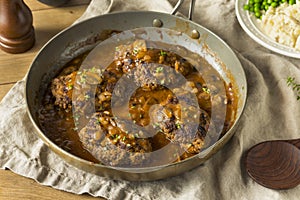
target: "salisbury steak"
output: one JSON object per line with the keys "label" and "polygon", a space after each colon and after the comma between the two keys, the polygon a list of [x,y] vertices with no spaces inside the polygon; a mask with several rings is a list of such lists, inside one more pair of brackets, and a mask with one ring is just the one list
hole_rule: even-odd
{"label": "salisbury steak", "polygon": [[95,113],[90,119],[88,123],[79,133],[79,137],[85,148],[89,150],[94,157],[104,164],[112,166],[126,167],[131,166],[138,166],[146,164],[150,160],[147,160],[147,152],[151,152],[152,148],[149,140],[145,139],[136,138],[133,133],[126,133],[120,130],[116,125],[113,119],[106,115],[102,113]]}
{"label": "salisbury steak", "polygon": [[[147,48],[147,41],[137,40],[131,44],[115,47],[115,57],[111,64],[105,68],[98,66],[94,66],[88,69],[78,70],[79,63],[75,69],[73,63],[65,68],[63,72],[53,79],[48,91],[51,97],[47,96],[44,106],[51,109],[42,109],[40,119],[47,119],[42,115],[53,117],[50,121],[60,121],[64,118],[75,123],[54,123],[58,126],[62,125],[67,134],[77,136],[80,143],[78,148],[82,148],[88,152],[101,163],[105,165],[120,167],[137,167],[154,166],[158,164],[167,164],[171,162],[176,162],[197,154],[204,148],[212,144],[219,136],[214,127],[224,127],[222,134],[229,129],[235,118],[236,104],[236,99],[231,83],[227,85],[217,72],[202,58],[181,47],[175,47],[187,57],[182,57],[178,54],[167,50],[151,48]],[[215,109],[215,119],[211,119],[212,105],[216,108],[226,106],[226,119],[220,118],[222,109]],[[226,95],[219,94],[220,88],[225,88]],[[159,152],[166,147],[171,147],[160,156]],[[49,134],[53,134],[49,128],[44,128]],[[70,151],[78,155],[71,147]],[[157,152],[159,156],[151,156]],[[212,98],[216,99],[213,105]],[[193,66],[189,60],[193,60]],[[52,100],[53,106],[49,106]],[[51,115],[54,111],[57,115]],[[131,86],[136,87],[133,91]],[[47,123],[42,122],[45,127]],[[206,82],[209,78],[210,82]]]}

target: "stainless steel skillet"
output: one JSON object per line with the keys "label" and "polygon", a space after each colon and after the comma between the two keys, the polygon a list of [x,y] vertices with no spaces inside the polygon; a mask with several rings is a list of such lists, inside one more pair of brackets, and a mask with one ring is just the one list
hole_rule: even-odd
{"label": "stainless steel skillet", "polygon": [[[153,180],[160,179],[180,174],[193,168],[204,162],[212,156],[224,146],[234,133],[246,102],[246,95],[247,87],[245,74],[239,60],[229,46],[221,39],[213,33],[205,28],[189,20],[169,14],[156,12],[123,12],[108,14],[89,19],[79,23],[61,32],[48,42],[40,51],[34,60],[27,75],[26,86],[26,99],[29,116],[36,129],[37,134],[51,149],[65,160],[80,169],[99,175],[116,179],[122,179],[135,181],[142,180]],[[226,82],[233,81],[236,86],[239,93],[239,104],[235,122],[231,129],[211,147],[202,152],[197,155],[180,162],[161,166],[145,168],[122,168],[112,167],[86,161],[71,154],[63,150],[59,147],[44,134],[40,127],[37,114],[41,104],[41,100],[45,92],[47,85],[51,80],[62,68],[68,61],[86,51],[94,48],[100,42],[105,39],[105,35],[111,30],[124,31],[144,27],[157,27],[157,29],[172,30],[180,33],[180,35],[171,34],[167,42],[173,42],[179,45],[185,46],[191,50],[196,52],[200,52],[208,61],[221,75]],[[183,1],[179,1],[176,8],[173,12],[174,13]],[[169,31],[162,31],[165,33]]]}

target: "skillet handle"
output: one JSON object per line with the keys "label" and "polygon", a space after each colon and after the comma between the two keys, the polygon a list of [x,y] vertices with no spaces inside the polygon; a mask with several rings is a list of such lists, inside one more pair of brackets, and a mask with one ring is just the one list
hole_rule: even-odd
{"label": "skillet handle", "polygon": [[170,14],[173,15],[175,15],[184,1],[185,0],[179,0],[173,9]]}
{"label": "skillet handle", "polygon": [[[189,20],[192,20],[192,16],[194,11],[195,1],[197,0],[190,0],[189,14],[188,15]],[[178,11],[184,1],[185,0],[179,0],[173,9],[170,14],[173,15],[175,15]]]}
{"label": "skillet handle", "polygon": [[188,19],[192,21],[192,19],[194,11],[195,4],[196,0],[191,0],[190,5],[188,18],[190,18]]}

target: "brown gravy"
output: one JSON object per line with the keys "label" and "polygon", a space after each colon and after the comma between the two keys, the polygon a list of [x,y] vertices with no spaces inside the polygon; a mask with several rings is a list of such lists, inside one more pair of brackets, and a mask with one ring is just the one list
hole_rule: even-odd
{"label": "brown gravy", "polygon": [[[96,116],[97,121],[106,131],[111,127],[114,122],[105,123],[112,119],[110,98],[113,88],[120,77],[132,70],[147,63],[160,63],[169,66],[177,72],[182,74],[187,81],[185,87],[192,88],[191,92],[197,96],[198,105],[204,111],[199,115],[203,117],[201,129],[198,135],[199,138],[190,143],[177,144],[185,148],[185,153],[181,155],[175,155],[178,161],[185,159],[198,153],[205,147],[204,143],[208,143],[216,136],[210,135],[206,135],[206,123],[210,121],[212,103],[211,100],[211,92],[218,91],[218,88],[225,87],[226,96],[220,96],[219,103],[226,106],[226,117],[221,136],[225,134],[230,128],[234,122],[238,99],[235,91],[231,83],[226,84],[218,72],[203,59],[201,63],[204,67],[201,73],[207,74],[210,79],[215,81],[213,89],[208,88],[204,79],[198,72],[194,66],[190,64],[187,60],[171,52],[165,51],[158,49],[140,49],[136,51],[133,46],[134,51],[129,53],[122,49],[118,51],[114,62],[106,68],[98,78],[101,79],[101,83],[97,86],[95,109],[100,114]],[[155,136],[147,139],[147,143],[143,140],[139,140],[134,136],[130,136],[119,126],[115,125],[113,133],[107,133],[105,137],[110,141],[114,142],[121,147],[125,144],[124,149],[132,152],[137,151],[141,152],[154,151],[161,148],[176,139],[174,131],[185,125],[180,123],[182,116],[182,111],[175,94],[169,89],[161,85],[168,81],[172,81],[172,76],[162,80],[161,84],[148,84],[143,81],[148,78],[147,72],[138,71],[136,77],[141,78],[140,82],[143,86],[137,89],[130,98],[129,105],[119,102],[120,111],[119,116],[128,115],[133,122],[138,125],[144,127],[150,124],[151,120],[151,115],[155,115],[160,112],[169,117],[162,122],[158,121],[159,131]],[[79,157],[92,162],[99,163],[99,159],[94,150],[95,146],[82,144],[84,139],[79,137],[78,130],[76,128],[76,116],[72,111],[72,91],[77,78],[81,76],[78,70],[87,54],[86,53],[75,58],[65,65],[60,73],[49,86],[46,94],[43,99],[42,106],[39,113],[39,123],[46,136],[61,148]],[[157,104],[161,105],[165,108],[155,113],[150,113],[151,107]],[[163,73],[163,68],[157,67],[155,71],[156,74]],[[129,114],[125,110],[128,105]],[[86,99],[91,97],[84,96]],[[65,84],[66,81],[71,84]],[[110,114],[102,114],[106,112]]]}

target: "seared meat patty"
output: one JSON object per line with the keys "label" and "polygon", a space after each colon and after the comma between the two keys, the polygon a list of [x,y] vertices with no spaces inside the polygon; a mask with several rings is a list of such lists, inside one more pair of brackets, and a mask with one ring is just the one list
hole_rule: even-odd
{"label": "seared meat patty", "polygon": [[52,93],[55,98],[55,105],[57,105],[62,108],[66,110],[70,110],[72,107],[72,93],[74,82],[77,72],[73,72],[67,75],[58,77],[53,80],[51,85],[51,89]]}
{"label": "seared meat patty", "polygon": [[138,138],[132,133],[126,133],[122,131],[119,127],[117,127],[113,119],[106,115],[102,113],[95,113],[90,119],[87,125],[79,132],[79,136],[81,141],[86,149],[91,152],[94,157],[104,164],[112,166],[126,167],[131,166],[139,166],[144,165],[149,162],[147,153],[151,152],[152,148],[150,143],[148,139],[142,139]]}

